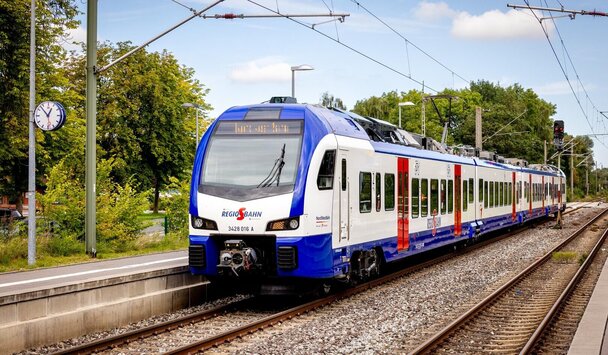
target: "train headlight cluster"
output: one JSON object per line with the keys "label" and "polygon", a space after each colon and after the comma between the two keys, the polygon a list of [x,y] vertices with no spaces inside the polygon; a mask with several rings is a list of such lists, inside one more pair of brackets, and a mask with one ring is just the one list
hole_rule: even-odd
{"label": "train headlight cluster", "polygon": [[191,216],[191,222],[192,226],[196,229],[217,230],[217,226],[216,222],[211,220],[200,217],[195,216]]}
{"label": "train headlight cluster", "polygon": [[267,231],[293,230],[297,229],[299,226],[299,217],[293,217],[295,218],[291,218],[274,221],[269,222],[267,226]]}

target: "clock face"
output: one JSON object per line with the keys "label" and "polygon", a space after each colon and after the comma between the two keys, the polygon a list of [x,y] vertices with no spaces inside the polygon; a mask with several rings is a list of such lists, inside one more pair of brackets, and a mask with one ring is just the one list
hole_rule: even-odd
{"label": "clock face", "polygon": [[40,129],[47,131],[51,131],[56,130],[62,127],[65,122],[66,115],[65,110],[62,105],[57,102],[49,101],[45,101],[38,105],[34,113],[34,118],[35,122]]}

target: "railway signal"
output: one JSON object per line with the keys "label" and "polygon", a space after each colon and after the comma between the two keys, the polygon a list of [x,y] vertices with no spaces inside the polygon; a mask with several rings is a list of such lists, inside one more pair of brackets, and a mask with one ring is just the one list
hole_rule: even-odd
{"label": "railway signal", "polygon": [[559,152],[563,150],[564,126],[564,121],[560,120],[556,120],[554,123],[554,144]]}

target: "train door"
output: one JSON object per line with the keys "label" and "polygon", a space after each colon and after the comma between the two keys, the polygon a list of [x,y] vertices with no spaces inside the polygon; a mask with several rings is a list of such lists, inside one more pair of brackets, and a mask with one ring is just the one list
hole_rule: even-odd
{"label": "train door", "polygon": [[462,222],[462,202],[461,204],[462,196],[462,184],[461,169],[461,165],[455,165],[455,171],[454,194],[455,211],[454,218],[455,218],[454,223],[454,236],[460,236],[462,231],[461,220]]}
{"label": "train door", "polygon": [[349,241],[350,237],[350,202],[349,185],[347,161],[347,151],[340,151],[339,156],[340,175],[339,194],[339,210],[340,242]]}
{"label": "train door", "polygon": [[533,193],[534,191],[532,183],[532,174],[528,174],[529,182],[528,188],[529,188],[528,194],[529,198],[529,215],[531,218],[532,214],[532,206],[534,197]]}
{"label": "train door", "polygon": [[556,193],[555,188],[555,181],[554,177],[551,177],[551,189],[550,187],[551,195],[551,200],[552,210],[555,205],[555,197]]}
{"label": "train door", "polygon": [[516,173],[512,171],[512,187],[510,193],[511,193],[512,209],[512,222],[516,222],[516,202],[517,198],[516,193]]}
{"label": "train door", "polygon": [[398,158],[397,190],[398,194],[397,199],[398,208],[397,215],[398,237],[398,251],[403,250],[407,250],[409,247],[409,175],[409,160],[405,158]]}
{"label": "train door", "polygon": [[543,211],[545,206],[546,192],[545,180],[544,176],[541,176],[541,182],[542,194],[541,192],[542,205]]}

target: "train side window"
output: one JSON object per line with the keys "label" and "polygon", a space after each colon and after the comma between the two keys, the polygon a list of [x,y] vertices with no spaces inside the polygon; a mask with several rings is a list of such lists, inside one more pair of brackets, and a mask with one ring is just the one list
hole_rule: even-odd
{"label": "train side window", "polygon": [[505,195],[504,182],[500,182],[499,189],[499,202],[500,206],[504,206],[505,204]]}
{"label": "train side window", "polygon": [[484,183],[484,208],[488,208],[488,204],[490,197],[489,199],[488,190],[489,183],[490,182],[486,181]]}
{"label": "train side window", "polygon": [[319,170],[317,181],[317,185],[320,190],[329,190],[333,189],[334,174],[335,162],[335,158],[336,150],[327,150],[324,154]]}
{"label": "train side window", "polygon": [[[385,193],[385,210],[393,210],[394,208],[395,185],[395,175],[386,173],[384,177]],[[406,200],[406,207],[407,205],[407,192],[404,197]]]}
{"label": "train side window", "polygon": [[446,202],[447,197],[446,184],[446,180],[442,179],[440,183],[440,204],[441,214],[446,214],[447,210],[447,200]]}
{"label": "train side window", "polygon": [[342,159],[341,162],[341,187],[342,191],[346,191],[347,185],[347,166],[346,159]]}
{"label": "train side window", "polygon": [[467,211],[468,207],[468,180],[466,179],[464,179],[462,183],[462,189],[463,207],[463,211]]}
{"label": "train side window", "polygon": [[412,196],[412,218],[418,218],[419,214],[419,196],[420,192],[419,187],[419,180],[418,178],[414,178],[413,177],[411,186]]}
{"label": "train side window", "polygon": [[372,188],[371,190],[372,180],[371,173],[367,172],[360,172],[359,176],[359,180],[360,194],[359,193],[360,211],[362,213],[367,213],[371,212],[372,195]]}
{"label": "train side window", "polygon": [[378,213],[381,209],[381,175],[380,173],[376,173],[375,185],[376,205],[376,210]]}
{"label": "train side window", "polygon": [[510,182],[509,185],[509,197],[510,195],[509,201],[509,205],[512,205],[514,201],[514,186],[512,182]]}
{"label": "train side window", "polygon": [[508,205],[510,204],[509,199],[509,193],[508,186],[508,182],[504,182],[504,191],[503,189],[504,195],[504,205]]}
{"label": "train side window", "polygon": [[448,212],[449,214],[453,212],[453,200],[454,194],[453,185],[453,180],[448,180],[448,186],[447,193],[448,199],[447,197],[448,203]]}
{"label": "train side window", "polygon": [[468,193],[469,195],[469,200],[468,198],[469,203],[474,203],[474,181],[473,177],[468,179],[469,183]]}
{"label": "train side window", "polygon": [[483,179],[479,179],[478,188],[478,202],[481,203],[484,201],[484,181]]}
{"label": "train side window", "polygon": [[421,209],[420,213],[421,217],[426,217],[428,214],[428,207],[429,203],[428,198],[429,192],[428,179],[421,179],[421,193],[420,197],[421,205]]}
{"label": "train side window", "polygon": [[439,214],[439,180],[437,179],[431,179],[431,215],[435,215]]}
{"label": "train side window", "polygon": [[494,185],[494,181],[491,181],[489,187],[489,207],[492,208],[494,207],[494,198],[495,194]]}

